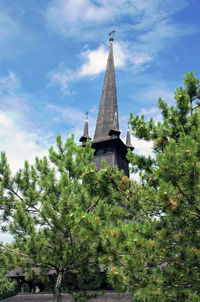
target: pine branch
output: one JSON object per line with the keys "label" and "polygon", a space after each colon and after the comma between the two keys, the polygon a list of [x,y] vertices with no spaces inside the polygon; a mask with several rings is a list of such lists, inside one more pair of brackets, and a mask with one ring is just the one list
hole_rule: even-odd
{"label": "pine branch", "polygon": [[99,201],[102,197],[101,194],[94,204],[92,204],[86,211],[88,214],[90,212],[95,208]]}
{"label": "pine branch", "polygon": [[22,201],[23,201],[23,198],[13,189],[11,185],[8,185],[9,188],[8,189],[16,196]]}
{"label": "pine branch", "polygon": [[0,243],[0,247],[6,250],[7,250],[7,251],[19,256],[26,258],[31,259],[31,257],[22,253],[16,251],[11,249],[4,245]]}

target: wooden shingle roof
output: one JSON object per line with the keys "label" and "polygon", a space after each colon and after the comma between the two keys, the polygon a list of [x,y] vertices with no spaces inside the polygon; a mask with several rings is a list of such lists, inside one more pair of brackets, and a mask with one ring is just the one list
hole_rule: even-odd
{"label": "wooden shingle roof", "polygon": [[97,141],[103,141],[108,138],[109,138],[109,134],[111,130],[115,130],[114,131],[119,133],[120,135],[118,118],[117,97],[116,89],[115,72],[114,64],[113,49],[113,39],[110,39],[110,46],[105,75],[102,93],[101,99],[95,131],[93,143]]}
{"label": "wooden shingle roof", "polygon": [[[19,294],[15,296],[2,300],[2,302],[53,302],[53,295],[51,294],[40,294],[36,293],[38,294]],[[110,293],[106,293],[105,295],[95,299],[92,299],[89,301],[94,302],[133,302],[132,296],[128,294],[124,294],[120,296],[113,292],[108,292]],[[63,297],[63,301],[61,302],[72,302],[72,298],[71,296],[67,294],[63,294],[62,297]]]}

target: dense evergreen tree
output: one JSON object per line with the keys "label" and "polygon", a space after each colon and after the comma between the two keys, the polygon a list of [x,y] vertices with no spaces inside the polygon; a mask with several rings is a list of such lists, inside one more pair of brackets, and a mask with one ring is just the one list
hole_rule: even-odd
{"label": "dense evergreen tree", "polygon": [[[105,225],[116,222],[115,210],[118,206],[119,195],[113,190],[111,169],[106,168],[97,173],[94,163],[90,162],[93,154],[89,141],[84,148],[75,145],[73,137],[69,139],[64,144],[58,136],[57,141],[57,151],[50,147],[49,158],[45,157],[41,159],[36,158],[35,165],[30,165],[26,161],[23,169],[21,169],[12,177],[4,152],[1,156],[0,169],[0,201],[2,212],[2,219],[6,222],[7,228],[14,236],[16,249],[12,252],[18,261],[18,265],[30,267],[29,274],[34,266],[39,266],[44,277],[49,271],[55,272],[54,301],[61,301],[61,291],[64,286],[65,292],[71,293],[76,301],[86,301],[86,290],[99,289],[102,281],[98,257],[102,250],[101,238],[98,236]],[[63,282],[68,276],[74,277],[73,282]],[[124,216],[122,208],[120,216]],[[102,265],[101,270],[106,270]]]}
{"label": "dense evergreen tree", "polygon": [[199,111],[200,89],[199,82],[191,72],[184,77],[184,88],[180,87],[175,92],[176,105],[168,107],[166,103],[159,98],[158,104],[162,115],[162,120],[156,124],[152,119],[145,121],[143,116],[130,116],[130,122],[134,133],[137,138],[153,141],[155,156],[147,158],[134,154],[129,154],[133,167],[134,172],[140,171],[141,181],[131,183],[125,179],[118,183],[118,190],[123,191],[126,196],[126,203],[132,216],[132,221],[121,224],[116,228],[110,227],[104,239],[104,245],[110,255],[104,258],[111,267],[109,277],[114,287],[120,290],[131,292],[134,297],[135,301],[200,301],[200,290],[199,286],[200,276],[200,115]]}

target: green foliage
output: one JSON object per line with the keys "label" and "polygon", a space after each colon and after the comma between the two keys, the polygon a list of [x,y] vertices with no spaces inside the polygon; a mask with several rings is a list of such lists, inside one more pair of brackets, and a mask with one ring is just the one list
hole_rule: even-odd
{"label": "green foliage", "polygon": [[34,166],[25,161],[25,167],[12,176],[5,154],[2,153],[0,163],[0,205],[3,229],[11,232],[15,239],[12,248],[13,262],[28,269],[26,278],[32,278],[32,268],[37,265],[41,268],[41,277],[45,279],[48,272],[53,271],[55,275],[54,290],[54,301],[61,301],[60,294],[62,290],[72,294],[75,301],[88,301],[88,290],[101,288],[102,272],[107,273],[108,279],[116,290],[132,293],[135,301],[200,301],[199,283],[200,279],[200,160],[200,114],[199,107],[200,91],[199,82],[192,73],[186,73],[184,80],[184,88],[180,87],[175,92],[175,106],[169,106],[160,98],[157,103],[163,118],[156,124],[153,119],[145,121],[144,117],[130,115],[130,121],[133,132],[138,138],[154,142],[154,158],[128,153],[133,172],[139,172],[141,178],[140,182],[132,181],[116,168],[112,169],[103,164],[103,169],[97,173],[94,163],[90,161],[94,154],[89,141],[84,148],[75,145],[73,136],[64,143],[59,136],[57,140],[57,150],[50,148],[48,157],[36,158]]}
{"label": "green foliage", "polygon": [[130,292],[134,297],[135,301],[200,301],[199,283],[200,279],[200,177],[200,115],[199,108],[200,91],[199,82],[192,73],[186,73],[184,80],[184,88],[180,87],[175,92],[176,105],[170,107],[159,98],[158,105],[162,115],[162,120],[156,124],[152,119],[145,121],[143,117],[131,115],[130,121],[133,131],[138,138],[154,142],[154,158],[149,158],[129,153],[129,158],[132,164],[134,172],[140,171],[141,181],[138,183],[134,181],[129,185],[119,186],[126,196],[126,204],[132,219],[120,224],[115,228],[111,225],[107,230],[107,234],[104,238],[104,246],[109,256],[105,255],[104,259],[109,267],[109,280],[117,290]]}
{"label": "green foliage", "polygon": [[10,263],[11,259],[11,257],[3,252],[4,251],[0,251],[0,300],[6,299],[7,298],[16,294],[18,289],[17,282],[9,279],[5,278],[5,276],[9,269],[13,268],[12,267]]}
{"label": "green foliage", "polygon": [[0,300],[2,300],[14,295],[17,293],[17,286],[16,281],[12,281],[7,279],[7,278],[4,277],[5,273],[4,269],[2,274],[2,271],[0,274]]}
{"label": "green foliage", "polygon": [[[105,168],[101,171],[96,173],[96,167],[91,160],[94,152],[89,141],[84,148],[75,144],[73,136],[64,143],[57,137],[57,151],[52,147],[49,151],[49,157],[36,158],[34,166],[25,161],[24,168],[19,170],[13,177],[4,154],[1,155],[0,170],[0,185],[1,191],[0,202],[5,230],[9,230],[15,239],[14,250],[19,253],[12,256],[17,259],[18,266],[24,267],[28,269],[26,278],[32,278],[32,268],[36,265],[40,267],[43,278],[48,272],[53,271],[55,275],[54,293],[56,301],[60,301],[60,293],[62,289],[74,296],[77,289],[86,295],[86,290],[98,289],[103,281],[99,269],[99,256],[103,251],[102,240],[99,235],[105,226],[117,221],[115,210],[118,206],[119,195],[114,191],[112,172],[111,168]],[[75,283],[63,282],[63,278],[68,275],[74,275]],[[117,178],[121,178],[122,173],[116,172]]]}

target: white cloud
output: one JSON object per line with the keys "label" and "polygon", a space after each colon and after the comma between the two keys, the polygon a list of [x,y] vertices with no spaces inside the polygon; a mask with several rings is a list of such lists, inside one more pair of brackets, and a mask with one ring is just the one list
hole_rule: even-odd
{"label": "white cloud", "polygon": [[[97,49],[92,50],[88,49],[82,52],[81,53],[80,57],[83,62],[78,71],[77,74],[80,78],[86,76],[92,76],[97,75],[102,72],[105,72],[107,59],[108,57],[108,49],[105,45],[101,44]],[[113,47],[115,64],[115,68],[125,68],[128,62],[126,61],[132,61],[132,57],[128,48],[128,44],[116,42]]]}
{"label": "white cloud", "polygon": [[135,136],[131,135],[131,140],[132,144],[134,147],[135,148],[134,151],[136,154],[143,155],[147,157],[150,156],[154,156],[153,151],[153,143],[151,141],[147,141],[139,139],[138,140]]}
{"label": "white cloud", "polygon": [[[79,57],[81,62],[79,68],[75,71],[70,70],[62,64],[59,65],[57,69],[49,73],[50,82],[48,86],[60,85],[61,91],[65,94],[69,94],[69,83],[75,81],[82,79],[84,77],[90,77],[95,76],[101,73],[101,72],[105,72],[108,55],[108,49],[105,45],[101,44],[97,49],[92,49],[87,48],[86,50],[82,51]],[[128,66],[133,69],[137,70],[141,68],[151,61],[153,59],[144,52],[140,52],[139,54],[132,52],[129,43],[117,42],[114,45],[114,52],[115,68],[125,69]]]}
{"label": "white cloud", "polygon": [[81,57],[84,63],[81,65],[80,69],[77,73],[78,76],[82,77],[87,76],[91,76],[96,75],[102,72],[103,71],[105,71],[107,56],[108,56],[107,51],[104,45],[100,45],[100,47],[99,48],[95,50],[91,50],[87,49],[88,50],[84,51],[81,53]]}
{"label": "white cloud", "polygon": [[[114,2],[110,0],[67,0],[69,1],[61,0],[51,0],[48,5],[45,16],[47,24],[53,31],[66,36],[73,36],[79,39],[96,39],[111,28],[115,24],[119,24],[119,31],[123,30],[126,35],[133,33],[137,37],[139,31],[143,31],[152,32],[164,19],[168,24],[173,24],[172,20],[170,19],[173,14],[186,6],[189,2],[189,0],[180,0],[176,3],[172,0],[165,1],[159,0],[115,0]],[[122,18],[124,21],[124,28],[120,27]],[[129,17],[125,19],[124,17]]]}
{"label": "white cloud", "polygon": [[82,51],[80,55],[80,59],[82,63],[79,68],[75,71],[70,70],[67,68],[62,64],[60,64],[56,70],[50,72],[49,74],[50,82],[48,86],[53,86],[58,85],[61,89],[61,91],[65,94],[69,94],[69,83],[75,81],[79,80],[86,76],[94,76],[100,73],[105,70],[106,63],[108,54],[106,49],[104,45],[100,45],[100,47],[95,50],[89,50],[89,49]]}
{"label": "white cloud", "polygon": [[21,128],[19,121],[22,117],[19,115],[12,112],[4,112],[0,110],[0,152],[6,152],[9,164],[10,164],[12,172],[16,172],[20,168],[22,168],[25,160],[27,160],[31,163],[33,163],[36,156],[42,156],[47,153],[48,147],[48,138],[41,136],[41,137],[36,133],[27,131]]}
{"label": "white cloud", "polygon": [[[131,66],[135,71],[146,69],[161,50],[165,48],[166,44],[182,36],[194,33],[196,30],[191,24],[177,24],[173,19],[173,14],[189,5],[189,0],[181,0],[175,3],[174,0],[162,1],[164,0],[115,0],[114,2],[110,0],[67,0],[51,0],[48,5],[46,11],[45,16],[47,24],[51,30],[66,37],[72,37],[76,39],[84,41],[97,40],[101,41],[105,39],[105,33],[110,31],[113,27],[113,24],[118,24],[117,28],[117,36],[120,42],[115,44],[115,59],[116,67],[125,68]],[[84,62],[79,71],[76,71],[74,78],[87,75],[95,75],[105,69],[105,64],[106,50],[104,45],[100,45],[96,50],[86,50],[80,54]],[[66,84],[70,77],[62,75],[61,80],[57,74],[58,81],[64,81],[64,90],[67,91],[68,87]],[[129,42],[122,42],[125,40]]]}
{"label": "white cloud", "polygon": [[80,77],[77,76],[77,72],[74,72],[65,67],[63,64],[60,64],[56,70],[49,72],[48,76],[50,79],[50,83],[46,86],[48,87],[52,86],[56,86],[58,85],[63,93],[67,95],[70,94],[69,89],[68,83],[75,80]]}
{"label": "white cloud", "polygon": [[33,163],[35,156],[41,156],[47,153],[49,145],[52,141],[51,137],[47,133],[46,135],[40,134],[41,130],[35,129],[28,130],[27,124],[29,124],[29,113],[30,109],[27,103],[27,100],[21,88],[20,82],[16,75],[12,71],[6,76],[0,77],[0,152],[6,152],[7,157],[10,164],[13,172],[15,172],[20,168],[22,168],[25,160],[27,160]]}
{"label": "white cloud", "polygon": [[[131,46],[129,42],[115,42],[113,47],[115,64],[115,68],[119,68],[123,69],[128,66],[131,68],[136,69],[152,60],[153,59],[144,52],[137,53],[133,51]],[[81,57],[83,58],[84,62],[81,66],[78,74],[81,76],[89,76],[96,75],[100,73],[105,71],[108,54],[108,50],[106,49],[104,45],[100,45],[98,49],[92,50],[87,50],[81,53]]]}
{"label": "white cloud", "polygon": [[[48,5],[45,14],[47,24],[51,30],[66,37],[70,37],[87,42],[91,40],[100,41],[105,40],[105,33],[108,32],[113,28],[113,24],[118,24],[117,28],[117,36],[120,42],[114,42],[115,64],[116,68],[127,68],[137,72],[148,68],[161,50],[165,48],[166,44],[182,36],[194,33],[197,29],[190,25],[174,23],[173,14],[187,6],[190,0],[181,0],[175,3],[174,0],[163,1],[161,0],[115,0],[114,3],[110,0],[67,0],[51,0]],[[69,94],[69,82],[78,80],[86,76],[94,76],[105,70],[107,55],[107,48],[102,43],[95,49],[87,49],[81,52],[80,56],[80,67],[75,70],[70,70],[66,67],[59,68],[51,73],[51,85],[59,85],[61,89],[65,94]]]}
{"label": "white cloud", "polygon": [[79,38],[86,35],[86,31],[84,31],[84,27],[86,29],[89,27],[93,32],[92,26],[94,28],[97,24],[108,21],[112,17],[113,13],[116,9],[112,4],[112,11],[111,8],[111,1],[101,1],[103,2],[96,1],[96,4],[90,0],[67,0],[69,1],[61,0],[51,0],[47,8],[46,15],[46,19],[47,23],[53,31],[59,32],[63,35],[68,36],[72,36],[79,33],[80,34]]}

